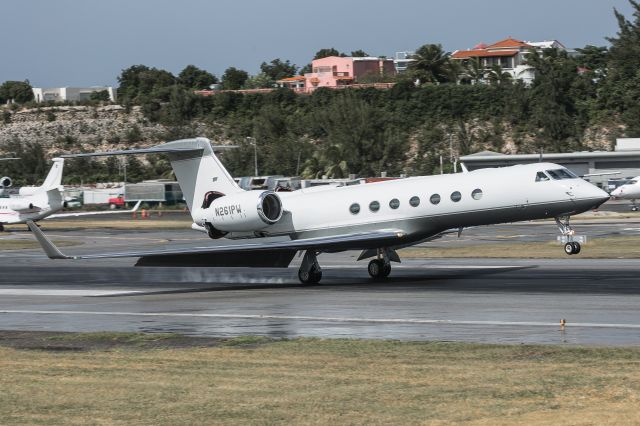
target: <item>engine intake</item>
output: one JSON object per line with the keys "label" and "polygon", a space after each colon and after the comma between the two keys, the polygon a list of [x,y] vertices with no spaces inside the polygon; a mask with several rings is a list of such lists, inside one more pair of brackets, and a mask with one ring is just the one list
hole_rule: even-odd
{"label": "engine intake", "polygon": [[9,177],[5,176],[0,179],[0,188],[7,188],[12,186],[12,179]]}
{"label": "engine intake", "polygon": [[224,232],[250,232],[262,230],[276,223],[281,219],[283,212],[281,200],[273,191],[248,191],[241,193],[219,197],[212,201],[208,208],[200,209],[196,222],[198,225],[207,227],[208,229],[212,226],[216,230]]}

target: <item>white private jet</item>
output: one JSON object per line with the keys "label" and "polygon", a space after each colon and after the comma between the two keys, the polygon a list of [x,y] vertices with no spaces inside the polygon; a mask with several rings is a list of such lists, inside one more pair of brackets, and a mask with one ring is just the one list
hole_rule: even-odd
{"label": "white private jet", "polygon": [[[47,218],[63,218],[90,215],[96,215],[120,213],[127,213],[136,211],[140,204],[139,201],[132,210],[120,211],[82,212],[74,212],[54,214],[65,206],[61,184],[64,162],[64,158],[54,158],[52,167],[41,187],[21,187],[17,196],[0,198],[0,232],[4,231],[4,225],[27,223],[27,221],[34,222]],[[2,178],[1,183],[10,183],[10,178]]]}
{"label": "white private jet", "polygon": [[452,229],[461,230],[465,227],[554,217],[566,241],[564,248],[567,254],[576,254],[580,247],[569,224],[570,216],[596,207],[610,198],[607,193],[579,178],[564,167],[549,162],[492,169],[485,169],[464,173],[418,177],[352,186],[322,186],[290,192],[275,192],[267,190],[247,191],[241,189],[218,160],[208,139],[198,138],[170,142],[151,148],[107,153],[79,154],[74,156],[156,153],[167,153],[195,224],[206,228],[211,238],[237,240],[223,244],[133,252],[91,254],[74,256],[65,255],[32,223],[27,223],[51,259],[89,259],[123,257],[139,257],[137,266],[234,266],[287,267],[298,251],[305,252],[298,274],[302,283],[318,283],[323,275],[317,259],[318,253],[351,250],[363,250],[358,260],[374,257],[369,263],[368,272],[374,279],[389,276],[392,261],[400,262],[396,249],[435,239]]}
{"label": "white private jet", "polygon": [[626,199],[631,200],[632,205],[631,206],[631,211],[638,211],[638,208],[636,204],[636,199],[640,199],[640,176],[639,176],[632,179],[628,182],[612,191],[610,195],[615,198],[622,199]]}

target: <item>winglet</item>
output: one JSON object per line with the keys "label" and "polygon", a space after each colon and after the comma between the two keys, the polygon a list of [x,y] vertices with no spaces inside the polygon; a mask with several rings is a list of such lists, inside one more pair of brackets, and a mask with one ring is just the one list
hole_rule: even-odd
{"label": "winglet", "polygon": [[46,254],[50,259],[73,259],[73,257],[68,256],[62,253],[48,238],[33,221],[27,219],[26,223],[29,228],[33,233],[42,247]]}
{"label": "winglet", "polygon": [[132,213],[137,211],[140,206],[142,202],[142,200],[139,200],[135,205],[129,212],[133,212]]}

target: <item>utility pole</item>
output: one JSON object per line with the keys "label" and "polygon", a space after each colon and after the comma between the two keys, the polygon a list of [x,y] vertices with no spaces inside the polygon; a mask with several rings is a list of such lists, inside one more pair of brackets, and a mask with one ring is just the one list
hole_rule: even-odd
{"label": "utility pole", "polygon": [[258,169],[257,145],[257,142],[255,138],[251,137],[246,137],[246,140],[249,141],[249,144],[254,146],[254,167],[255,177],[259,176]]}
{"label": "utility pole", "polygon": [[299,176],[299,172],[301,156],[301,151],[299,151],[298,154],[296,170],[296,176]]}

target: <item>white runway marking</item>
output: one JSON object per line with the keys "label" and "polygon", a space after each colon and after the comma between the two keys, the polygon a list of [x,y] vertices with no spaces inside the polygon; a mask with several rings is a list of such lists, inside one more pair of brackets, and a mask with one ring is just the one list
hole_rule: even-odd
{"label": "white runway marking", "polygon": [[[317,321],[347,323],[377,323],[400,324],[450,325],[509,326],[536,327],[560,327],[559,322],[545,322],[525,321],[521,322],[511,321],[466,321],[435,319],[416,319],[374,318],[323,317],[276,315],[242,314],[218,314],[196,313],[164,312],[125,312],[109,311],[105,312],[95,311],[57,311],[35,310],[0,310],[0,314],[61,315],[85,315],[108,316],[155,317],[196,318],[241,319],[282,320]],[[565,328],[609,328],[640,329],[640,324],[591,323],[568,322]]]}
{"label": "white runway marking", "polygon": [[125,295],[139,293],[141,291],[104,290],[66,290],[62,289],[58,290],[54,289],[10,288],[0,288],[0,296],[82,296],[104,296]]}

